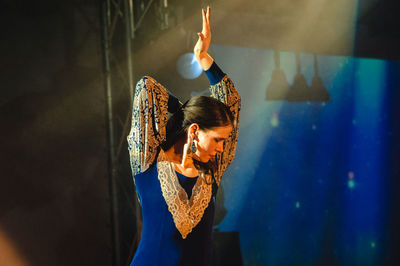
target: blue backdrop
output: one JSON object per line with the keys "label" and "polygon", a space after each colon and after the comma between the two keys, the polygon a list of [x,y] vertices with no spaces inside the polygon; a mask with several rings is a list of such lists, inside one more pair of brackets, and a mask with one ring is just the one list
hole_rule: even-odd
{"label": "blue backdrop", "polygon": [[[396,74],[400,68],[400,63],[380,60],[317,55],[318,73],[330,96],[331,102],[267,100],[267,89],[271,82],[272,73],[276,67],[273,51],[267,50],[214,45],[215,59],[224,71],[230,75],[242,97],[242,106],[238,148],[235,160],[226,173],[223,180],[226,215],[218,227],[221,231],[238,231],[240,235],[241,249],[245,265],[309,265],[322,264],[359,265],[381,265],[384,259],[384,253],[389,244],[387,240],[391,201],[391,180],[390,163],[393,159],[387,149],[399,145],[392,131],[394,114],[392,112],[400,82]],[[295,53],[280,51],[280,68],[284,73],[289,84],[293,84],[297,71]],[[300,53],[299,60],[302,74],[310,87],[315,74],[315,55]]]}

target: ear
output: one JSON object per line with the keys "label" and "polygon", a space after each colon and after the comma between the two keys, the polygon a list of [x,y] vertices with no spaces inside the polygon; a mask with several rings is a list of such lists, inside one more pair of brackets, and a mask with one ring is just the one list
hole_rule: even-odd
{"label": "ear", "polygon": [[192,138],[193,136],[197,137],[199,129],[200,129],[198,124],[194,123],[190,125],[188,129],[188,137]]}

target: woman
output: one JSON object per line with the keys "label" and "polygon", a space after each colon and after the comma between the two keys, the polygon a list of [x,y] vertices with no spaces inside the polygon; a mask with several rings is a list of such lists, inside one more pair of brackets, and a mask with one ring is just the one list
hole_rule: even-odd
{"label": "woman", "polygon": [[[183,105],[161,85],[150,77],[144,77],[137,83],[132,114],[132,125],[128,140],[131,165],[137,193],[142,207],[143,225],[141,241],[131,264],[136,266],[147,265],[210,265],[212,252],[212,227],[215,204],[215,196],[222,176],[226,168],[233,160],[237,142],[240,105],[240,97],[228,76],[222,72],[207,52],[211,40],[210,25],[210,7],[202,11],[203,27],[194,49],[195,56],[210,81],[211,97],[203,96],[194,97]],[[168,120],[168,111],[173,114]]]}

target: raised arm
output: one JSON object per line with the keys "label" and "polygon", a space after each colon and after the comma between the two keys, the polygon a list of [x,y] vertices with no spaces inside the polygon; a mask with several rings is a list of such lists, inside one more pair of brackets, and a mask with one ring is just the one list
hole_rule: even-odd
{"label": "raised arm", "polygon": [[203,18],[202,32],[198,33],[199,38],[194,48],[194,53],[197,60],[205,72],[210,82],[210,86],[211,96],[226,104],[230,109],[234,117],[234,122],[233,129],[228,139],[224,143],[224,148],[222,153],[216,156],[216,158],[218,165],[218,169],[216,176],[217,183],[219,184],[223,174],[228,166],[233,160],[235,155],[238,136],[239,121],[241,102],[241,98],[229,76],[222,71],[207,52],[211,41],[210,18],[210,9],[208,6],[207,11],[202,10],[202,20]]}
{"label": "raised arm", "polygon": [[133,175],[141,173],[147,170],[151,164],[153,164],[160,149],[160,145],[166,138],[165,128],[168,117],[168,112],[175,112],[179,105],[179,101],[160,84],[151,77],[145,76],[137,84],[133,103],[131,129],[127,138],[131,167]]}
{"label": "raised arm", "polygon": [[240,96],[231,80],[228,75],[224,74],[222,78],[217,82],[213,84],[216,80],[219,80],[215,78],[220,76],[221,78],[222,74],[216,75],[214,74],[219,72],[223,73],[216,64],[215,61],[210,68],[206,73],[210,81],[211,87],[210,85],[211,96],[222,102],[228,106],[234,117],[233,128],[229,137],[225,140],[224,145],[223,152],[215,157],[218,164],[218,170],[216,178],[218,186],[223,174],[228,166],[232,163],[235,155],[238,137],[241,100]]}

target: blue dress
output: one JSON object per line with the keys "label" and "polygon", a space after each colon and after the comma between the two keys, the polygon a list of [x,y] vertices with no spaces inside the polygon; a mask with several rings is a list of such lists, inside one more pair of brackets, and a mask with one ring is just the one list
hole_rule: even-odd
{"label": "blue dress", "polygon": [[236,148],[240,103],[240,97],[228,76],[221,71],[214,62],[210,69],[206,73],[210,81],[211,96],[220,100],[229,106],[235,118],[236,122],[231,134],[224,144],[224,151],[214,158],[218,164],[218,169],[214,176],[216,181],[212,184],[205,183],[201,177],[187,177],[173,170],[167,162],[160,160],[162,152],[160,146],[165,139],[165,126],[171,106],[176,105],[177,100],[171,93],[153,79],[149,77],[141,78],[136,87],[135,96],[132,113],[132,125],[128,140],[131,165],[137,193],[141,204],[143,221],[142,238],[130,266],[159,265],[171,266],[184,265],[211,265],[212,253],[212,229],[215,207],[215,198],[222,175],[226,168],[233,160]]}
{"label": "blue dress", "polygon": [[[212,226],[214,215],[216,188],[200,222],[184,240],[176,228],[170,213],[161,192],[160,185],[157,175],[156,164],[145,172],[135,176],[136,188],[142,207],[142,215],[143,221],[142,238],[131,265],[169,265],[173,266],[180,265],[210,265],[212,252]],[[186,177],[178,172],[177,175],[180,183],[190,198],[192,189],[198,177],[194,178]]]}

